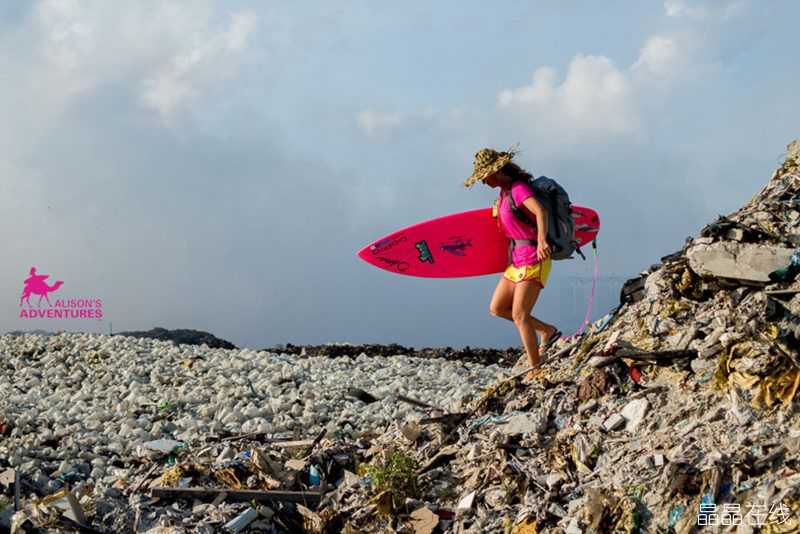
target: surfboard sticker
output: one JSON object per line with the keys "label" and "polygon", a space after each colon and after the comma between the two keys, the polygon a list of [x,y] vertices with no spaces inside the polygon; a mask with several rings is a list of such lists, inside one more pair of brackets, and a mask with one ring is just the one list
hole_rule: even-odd
{"label": "surfboard sticker", "polygon": [[440,250],[444,251],[457,256],[466,256],[468,250],[472,245],[472,238],[465,239],[459,236],[457,237],[453,237],[446,241],[441,241]]}

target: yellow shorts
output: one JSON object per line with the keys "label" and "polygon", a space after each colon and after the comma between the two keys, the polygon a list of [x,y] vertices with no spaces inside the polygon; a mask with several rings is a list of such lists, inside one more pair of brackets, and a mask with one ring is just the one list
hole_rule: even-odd
{"label": "yellow shorts", "polygon": [[539,282],[542,287],[544,287],[549,276],[551,268],[551,259],[548,259],[543,262],[528,266],[518,267],[514,267],[513,264],[508,267],[502,276],[513,283],[516,283],[530,280]]}

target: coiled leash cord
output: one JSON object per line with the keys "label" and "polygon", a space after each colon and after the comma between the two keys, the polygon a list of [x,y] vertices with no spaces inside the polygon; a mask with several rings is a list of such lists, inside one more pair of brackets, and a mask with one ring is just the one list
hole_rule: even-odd
{"label": "coiled leash cord", "polygon": [[593,306],[595,294],[596,284],[598,278],[599,266],[599,262],[597,248],[597,239],[595,238],[592,242],[593,253],[595,261],[593,282],[591,292],[590,301],[585,318],[579,330],[573,334],[568,336],[562,336],[562,339],[567,340],[575,337],[582,333],[589,321],[590,314]]}

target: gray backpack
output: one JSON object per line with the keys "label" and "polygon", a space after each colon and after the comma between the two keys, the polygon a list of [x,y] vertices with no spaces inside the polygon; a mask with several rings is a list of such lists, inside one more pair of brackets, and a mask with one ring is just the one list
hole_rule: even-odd
{"label": "gray backpack", "polygon": [[[539,202],[548,213],[548,219],[547,240],[551,248],[553,261],[571,258],[576,251],[585,261],[585,257],[581,251],[575,238],[574,218],[568,194],[555,180],[542,176],[527,182]],[[516,217],[527,224],[536,227],[534,223],[523,210],[516,205],[511,194],[508,194],[509,207]],[[511,252],[516,244],[536,245],[536,240],[511,239]]]}

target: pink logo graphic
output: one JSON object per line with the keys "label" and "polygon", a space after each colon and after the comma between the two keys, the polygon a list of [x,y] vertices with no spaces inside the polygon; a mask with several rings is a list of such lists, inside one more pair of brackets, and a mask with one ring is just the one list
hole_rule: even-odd
{"label": "pink logo graphic", "polygon": [[63,281],[57,281],[51,286],[44,282],[50,275],[36,275],[36,267],[31,267],[29,273],[30,277],[24,280],[25,287],[22,294],[19,307],[25,300],[30,308],[30,298],[31,294],[39,295],[39,301],[37,305],[40,308],[42,297],[47,300],[48,305],[52,306],[48,294],[57,290],[63,283]]}
{"label": "pink logo graphic", "polygon": [[[101,299],[74,298],[58,299],[52,304],[49,298],[49,294],[58,290],[65,283],[60,280],[51,285],[45,281],[50,275],[36,274],[36,267],[31,267],[28,278],[24,280],[24,286],[19,305],[22,308],[18,317],[31,319],[36,318],[69,318],[73,319],[92,318],[101,320],[103,313]],[[39,295],[37,308],[33,308],[30,302],[31,295]],[[41,304],[44,297],[49,307],[42,308]],[[28,306],[23,308],[23,302],[27,302]]]}

